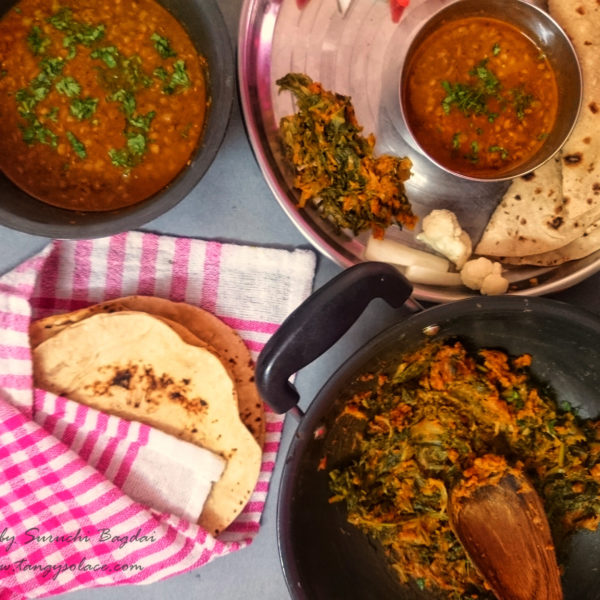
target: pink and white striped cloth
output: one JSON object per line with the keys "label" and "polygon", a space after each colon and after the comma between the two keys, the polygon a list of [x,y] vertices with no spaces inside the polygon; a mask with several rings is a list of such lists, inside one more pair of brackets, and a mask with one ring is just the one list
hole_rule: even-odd
{"label": "pink and white striped cloth", "polygon": [[310,250],[287,250],[247,246],[137,232],[130,232],[106,238],[80,241],[53,241],[40,253],[0,278],[0,600],[46,597],[86,587],[153,582],[199,567],[215,558],[248,545],[257,533],[279,445],[283,418],[267,409],[266,422],[267,433],[261,472],[256,489],[241,516],[217,539],[186,519],[142,505],[123,492],[120,486],[135,467],[135,458],[151,443],[154,429],[110,416],[32,388],[31,358],[27,333],[30,320],[131,294],[153,295],[200,306],[212,312],[238,331],[255,357],[280,323],[311,291],[316,257]]}

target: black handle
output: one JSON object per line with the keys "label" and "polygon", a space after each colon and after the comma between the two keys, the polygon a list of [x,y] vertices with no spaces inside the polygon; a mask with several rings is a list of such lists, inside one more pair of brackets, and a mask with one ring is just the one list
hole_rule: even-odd
{"label": "black handle", "polygon": [[277,413],[284,413],[298,404],[299,394],[289,381],[289,377],[320,356],[342,337],[373,299],[382,298],[395,309],[401,307],[412,293],[412,285],[396,268],[388,264],[376,262],[364,262],[347,269],[320,288],[290,314],[267,343],[258,357],[256,368],[256,383],[263,398]]}

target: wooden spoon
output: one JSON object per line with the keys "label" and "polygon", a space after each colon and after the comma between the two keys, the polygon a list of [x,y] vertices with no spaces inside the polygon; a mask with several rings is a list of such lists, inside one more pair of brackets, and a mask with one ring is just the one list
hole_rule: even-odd
{"label": "wooden spoon", "polygon": [[555,552],[548,522],[539,496],[522,472],[505,465],[504,469],[492,475],[480,472],[465,479],[450,492],[448,509],[451,526],[472,561],[499,600],[561,600],[563,595]]}

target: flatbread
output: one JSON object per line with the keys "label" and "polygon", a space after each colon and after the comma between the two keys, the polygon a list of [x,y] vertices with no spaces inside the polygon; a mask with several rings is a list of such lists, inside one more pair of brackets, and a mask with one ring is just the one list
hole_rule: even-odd
{"label": "flatbread", "polygon": [[596,221],[600,218],[600,70],[597,65],[600,54],[600,4],[595,0],[578,0],[578,2],[568,2],[564,0],[549,0],[549,10],[552,15],[568,34],[575,48],[582,69],[583,91],[581,111],[573,132],[565,144],[561,152],[562,164],[563,191],[569,220],[574,221],[574,228],[578,226],[581,234]]}
{"label": "flatbread", "polygon": [[216,536],[232,522],[247,503],[255,487],[261,467],[262,450],[239,417],[233,380],[218,357],[210,349],[185,343],[172,327],[160,319],[144,312],[119,311],[110,313],[101,312],[70,324],[33,348],[34,381],[36,386],[122,418],[142,422],[184,440],[198,445],[222,456],[227,462],[221,479],[214,484],[199,519],[199,524]]}
{"label": "flatbread", "polygon": [[220,357],[235,383],[239,413],[242,420],[262,448],[264,444],[265,434],[264,406],[254,380],[254,364],[248,348],[238,334],[219,318],[207,311],[189,304],[151,296],[134,295],[107,301],[65,314],[54,315],[31,323],[29,334],[31,346],[34,348],[66,327],[97,313],[128,310],[145,312],[165,319],[187,343],[211,348]]}
{"label": "flatbread", "polygon": [[[556,156],[533,172],[513,180],[493,214],[475,250],[478,255],[510,257],[539,253],[565,244],[565,230],[563,226],[565,221],[565,205],[562,192],[562,168],[560,156]],[[577,237],[579,232],[573,231],[572,236]]]}
{"label": "flatbread", "polygon": [[584,258],[596,251],[600,248],[600,222],[597,222],[588,229],[585,234],[567,245],[552,251],[539,254],[520,257],[516,257],[502,258],[501,261],[507,264],[520,265],[551,266],[556,266],[568,261]]}
{"label": "flatbread", "polygon": [[572,261],[571,249],[589,248],[596,235],[582,244],[574,244],[600,217],[600,70],[597,63],[600,55],[600,6],[596,0],[583,0],[576,3],[559,0],[549,0],[549,12],[565,30],[571,39],[581,64],[583,79],[583,95],[580,115],[572,133],[556,158],[524,178],[519,178],[512,183],[490,220],[475,250],[476,254],[498,257],[518,257],[550,253],[563,247],[562,257]]}

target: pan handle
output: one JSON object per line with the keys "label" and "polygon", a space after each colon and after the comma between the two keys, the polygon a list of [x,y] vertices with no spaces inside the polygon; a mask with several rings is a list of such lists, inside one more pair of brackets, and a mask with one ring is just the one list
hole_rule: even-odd
{"label": "pan handle", "polygon": [[294,311],[285,320],[264,347],[258,358],[256,368],[256,384],[263,398],[275,412],[284,413],[296,406],[299,399],[298,390],[288,381],[291,376],[317,358],[337,342],[356,320],[371,301],[376,298],[381,298],[394,308],[400,308],[412,294],[412,285],[396,268],[388,264],[376,262],[364,262],[347,269],[317,290]]}

